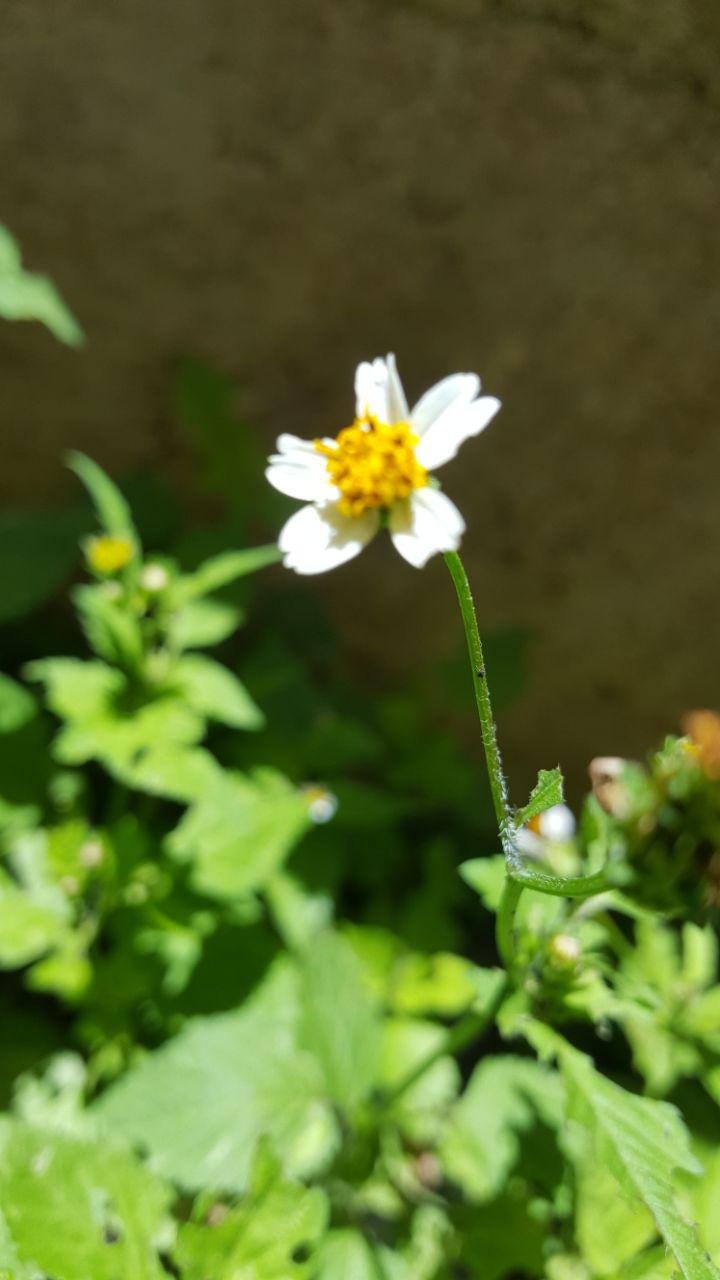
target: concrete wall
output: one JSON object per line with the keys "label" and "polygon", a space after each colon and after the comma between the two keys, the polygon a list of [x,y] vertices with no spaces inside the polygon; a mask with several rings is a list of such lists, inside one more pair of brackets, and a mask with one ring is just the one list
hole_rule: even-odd
{"label": "concrete wall", "polygon": [[[39,331],[6,326],[0,331],[0,490],[6,502],[43,502],[63,490],[58,450],[70,444],[86,449],[118,474],[133,464],[175,467],[178,445],[166,421],[167,370],[178,350],[206,356],[238,378],[244,412],[271,439],[279,429],[329,433],[349,418],[352,365],[361,357],[395,348],[412,392],[449,370],[475,367],[506,407],[487,435],[445,471],[446,486],[468,515],[467,557],[485,621],[525,623],[536,630],[532,694],[504,725],[514,771],[524,778],[534,764],[576,764],[593,752],[641,750],[689,704],[720,704],[717,655],[719,404],[720,7],[715,0],[118,0],[0,0],[0,217],[22,238],[29,264],[52,273],[90,335],[85,353],[68,353]],[[447,650],[456,626],[441,565],[416,575],[378,546],[359,564],[314,584],[342,619],[357,658],[399,668]]]}

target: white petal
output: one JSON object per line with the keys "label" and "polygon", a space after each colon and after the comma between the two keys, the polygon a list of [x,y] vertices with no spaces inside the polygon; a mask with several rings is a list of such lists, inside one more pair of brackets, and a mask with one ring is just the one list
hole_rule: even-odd
{"label": "white petal", "polygon": [[456,550],[465,529],[464,520],[455,505],[442,492],[428,488],[415,491],[409,499],[392,507],[389,517],[389,525],[392,541],[399,554],[415,567],[422,568],[431,556],[440,552]]}
{"label": "white petal", "polygon": [[386,362],[388,382],[388,397],[389,423],[402,422],[407,422],[409,418],[409,412],[408,405],[402,382],[398,374],[395,356],[392,352],[386,356]]}
{"label": "white petal", "polygon": [[292,516],[286,523],[280,533],[279,546],[284,555],[284,565],[300,574],[312,574],[324,572],[340,565],[356,556],[377,532],[380,517],[378,510],[370,510],[360,517],[344,517],[335,505],[329,504],[321,507],[306,506]]}
{"label": "white petal", "polygon": [[277,449],[280,454],[287,454],[297,452],[308,453],[316,453],[315,445],[313,441],[308,441],[289,433],[282,433],[277,439],[276,445]]}
{"label": "white petal", "polygon": [[385,360],[377,357],[372,363],[364,362],[357,367],[355,379],[356,407],[356,417],[361,418],[369,413],[385,423],[397,421],[391,414],[390,372]]}
{"label": "white petal", "polygon": [[427,430],[420,440],[416,448],[417,459],[427,470],[434,470],[448,461],[456,455],[460,446],[466,439],[478,435],[489,423],[501,407],[500,401],[493,397],[483,397],[471,403],[451,408],[439,417]]}
{"label": "white petal", "polygon": [[316,455],[319,466],[309,459],[305,462],[292,461],[293,455],[282,456],[274,455],[265,473],[268,482],[279,491],[289,497],[312,502],[327,501],[338,496],[338,491],[330,481],[324,459]]}
{"label": "white petal", "polygon": [[480,379],[474,373],[462,373],[448,376],[428,390],[415,405],[410,416],[411,424],[418,435],[422,436],[436,420],[450,408],[468,404],[477,396],[480,390]]}

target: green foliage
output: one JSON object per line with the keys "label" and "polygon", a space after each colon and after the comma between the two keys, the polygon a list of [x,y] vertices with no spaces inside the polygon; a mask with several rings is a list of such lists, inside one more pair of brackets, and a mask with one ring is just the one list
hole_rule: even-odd
{"label": "green foliage", "polygon": [[43,323],[60,341],[72,346],[79,346],[85,340],[82,331],[62,300],[54,285],[46,277],[28,272],[23,267],[19,248],[7,229],[0,224],[0,317],[7,320],[34,320]]}
{"label": "green foliage", "polygon": [[540,770],[537,782],[532,791],[527,805],[515,815],[516,826],[520,827],[524,826],[553,806],[562,803],[564,797],[563,778],[560,769],[556,767],[552,770]]}
{"label": "green foliage", "polygon": [[[508,912],[507,869],[477,765],[446,728],[453,677],[372,697],[352,691],[318,607],[288,587],[258,595],[253,576],[278,558],[275,547],[226,550],[214,535],[155,546],[124,493],[90,459],[74,454],[71,464],[93,501],[97,530],[85,510],[73,538],[81,539],[89,578],[71,593],[80,628],[68,635],[58,625],[0,680],[0,1002],[6,1041],[0,1064],[8,1111],[0,1119],[0,1275],[13,1280],[338,1280],[671,1280],[718,1280],[720,1026],[714,852],[720,839],[720,785],[705,744],[674,738],[644,766],[623,764],[587,798],[576,837],[549,839],[539,819],[563,798],[560,770],[542,771],[527,805],[515,814],[518,864],[536,877]],[[180,411],[187,429],[206,430],[205,465],[218,481],[222,453],[236,428],[228,382],[189,365],[182,373]],[[253,447],[241,437],[227,473],[228,497],[239,510]],[[572,896],[562,885],[602,866],[608,879]],[[491,916],[512,946],[506,969],[498,969]],[[522,686],[517,635],[499,665]]]}

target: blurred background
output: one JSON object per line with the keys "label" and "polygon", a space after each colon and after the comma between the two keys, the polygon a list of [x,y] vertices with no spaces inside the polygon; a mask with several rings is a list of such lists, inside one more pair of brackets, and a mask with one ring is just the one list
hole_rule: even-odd
{"label": "blurred background", "polygon": [[[641,754],[690,707],[719,702],[714,619],[718,568],[719,381],[720,9],[710,0],[655,0],[651,21],[639,0],[299,0],[167,0],[99,6],[90,0],[1,0],[0,218],[17,235],[29,267],[49,273],[86,332],[86,345],[73,352],[36,325],[0,329],[1,534],[5,657],[26,656],[29,632],[53,625],[53,607],[77,560],[76,484],[61,464],[65,448],[84,449],[130,489],[158,546],[206,525],[218,540],[272,538],[286,508],[264,504],[261,460],[279,431],[331,435],[353,415],[352,378],[357,360],[394,349],[411,399],[447,372],[473,368],[505,406],[488,433],[445,470],[443,482],[469,520],[464,550],[483,624],[494,637],[500,681],[512,666],[515,698],[506,700],[501,727],[512,780],[520,795],[538,767],[561,763],[577,787],[592,754]],[[357,563],[301,585],[307,645],[326,614],[349,675],[371,691],[408,681],[438,702],[437,667],[458,655],[459,625],[442,562],[416,574],[380,539]],[[273,568],[267,591],[298,590]]]}

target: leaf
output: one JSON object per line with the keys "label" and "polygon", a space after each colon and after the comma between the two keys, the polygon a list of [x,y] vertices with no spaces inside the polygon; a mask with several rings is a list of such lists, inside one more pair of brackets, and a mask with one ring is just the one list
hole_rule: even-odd
{"label": "leaf", "polygon": [[167,841],[167,848],[175,859],[192,862],[191,879],[198,890],[220,898],[235,898],[259,889],[282,865],[297,842],[310,826],[307,801],[304,796],[276,771],[264,770],[248,776],[227,772],[221,773],[192,806]]}
{"label": "leaf", "polygon": [[11,1249],[31,1276],[39,1272],[60,1280],[160,1280],[166,1274],[159,1262],[158,1251],[166,1243],[169,1194],[160,1182],[125,1152],[57,1132],[39,1130],[20,1122],[5,1122],[0,1132],[0,1198]]}
{"label": "leaf", "polygon": [[351,946],[335,932],[327,931],[317,938],[302,959],[302,1004],[301,1041],[312,1053],[321,1066],[328,1096],[339,1105],[352,1109],[367,1096],[376,1078],[380,1040],[380,1022],[378,1009],[364,981],[361,964]]}
{"label": "leaf", "polygon": [[532,791],[527,805],[515,814],[514,821],[517,828],[524,826],[550,808],[563,802],[564,794],[564,786],[562,773],[559,767],[549,770],[539,770],[538,779]]}
{"label": "leaf", "polygon": [[84,340],[83,332],[63,302],[57,290],[50,280],[41,275],[29,273],[23,268],[19,248],[7,229],[0,225],[0,316],[7,320],[36,320],[42,322],[58,340],[73,346],[79,346]]}
{"label": "leaf", "polygon": [[44,901],[34,897],[16,884],[4,871],[0,871],[0,967],[17,969],[44,954],[63,939],[67,929],[68,913],[60,894],[56,900]]}
{"label": "leaf", "polygon": [[248,1196],[238,1207],[228,1209],[221,1206],[217,1222],[202,1221],[202,1212],[182,1228],[173,1254],[185,1280],[240,1280],[306,1280],[314,1271],[311,1253],[326,1226],[328,1212],[325,1194],[319,1189],[309,1190],[299,1184],[283,1180],[280,1167],[269,1151],[261,1147],[254,1162]]}
{"label": "leaf", "polygon": [[208,647],[219,644],[234,632],[242,622],[243,614],[240,609],[220,601],[199,599],[189,601],[175,611],[169,618],[167,629],[169,641],[172,647],[178,651],[188,649]]}
{"label": "leaf", "polygon": [[74,589],[71,598],[78,612],[83,629],[91,649],[102,659],[133,671],[139,669],[143,661],[143,639],[138,619],[119,602],[108,597],[103,586],[84,585]]}
{"label": "leaf", "polygon": [[694,1227],[682,1214],[673,1185],[673,1175],[679,1169],[696,1175],[703,1170],[690,1151],[688,1135],[678,1111],[671,1105],[629,1093],[596,1071],[591,1060],[555,1035],[554,1045],[567,1087],[567,1116],[580,1126],[594,1155],[617,1179],[626,1192],[637,1197],[649,1209],[659,1233],[673,1255],[686,1280],[717,1280],[719,1273],[700,1246]]}
{"label": "leaf", "polygon": [[94,1114],[111,1133],[116,1133],[148,1150],[153,1168],[187,1188],[198,1190],[205,1188],[243,1192],[249,1184],[252,1152],[259,1137],[270,1137],[287,1174],[302,1174],[318,1170],[333,1150],[337,1139],[333,1115],[325,1099],[321,1066],[297,1044],[301,996],[298,970],[285,960],[277,963],[249,1001],[236,1012],[192,1020],[171,1042],[135,1066],[95,1104]]}
{"label": "leaf", "polygon": [[441,1120],[445,1117],[449,1105],[456,1097],[460,1082],[459,1068],[451,1057],[442,1053],[447,1033],[442,1025],[421,1019],[396,1017],[385,1019],[383,1023],[377,1084],[383,1090],[391,1090],[405,1081],[418,1066],[437,1053],[437,1059],[418,1079],[391,1102],[388,1111],[406,1138],[417,1147],[434,1147],[438,1141]]}
{"label": "leaf", "polygon": [[520,1154],[520,1136],[541,1121],[554,1128],[560,1123],[562,1091],[557,1073],[531,1060],[507,1056],[498,1056],[483,1060],[470,1077],[466,1090],[452,1111],[449,1125],[440,1147],[440,1157],[449,1178],[460,1186],[472,1201],[488,1202],[502,1190]]}
{"label": "leaf", "polygon": [[575,1238],[581,1253],[594,1275],[607,1276],[617,1271],[647,1245],[656,1239],[656,1230],[649,1210],[635,1197],[628,1197],[611,1173],[597,1160],[589,1160],[578,1165],[576,1183]]}
{"label": "leaf", "polygon": [[277,563],[282,556],[275,544],[263,546],[244,550],[223,552],[207,560],[192,573],[183,575],[174,587],[172,598],[174,604],[180,604],[214,592],[238,579],[269,565]]}
{"label": "leaf", "polygon": [[264,723],[263,715],[242,684],[227,668],[207,657],[193,654],[182,657],[175,663],[169,678],[171,686],[186,700],[189,706],[202,715],[233,727],[243,729],[257,729]]}
{"label": "leaf", "polygon": [[13,733],[22,728],[37,715],[38,709],[36,701],[32,694],[16,681],[0,672],[0,734]]}
{"label": "leaf", "polygon": [[46,658],[28,664],[23,671],[27,679],[41,681],[45,684],[47,702],[50,709],[63,719],[86,720],[103,715],[107,710],[108,704],[126,687],[122,674],[100,661],[84,661],[73,658]]}
{"label": "leaf", "polygon": [[138,545],[138,538],[129,505],[118,487],[94,461],[80,452],[73,451],[68,454],[68,465],[81,481],[87,490],[95,506],[99,522],[107,534],[111,536],[129,539],[134,546]]}
{"label": "leaf", "polygon": [[360,1232],[348,1228],[332,1230],[322,1244],[317,1257],[317,1280],[386,1280],[385,1274],[374,1258],[372,1248]]}

